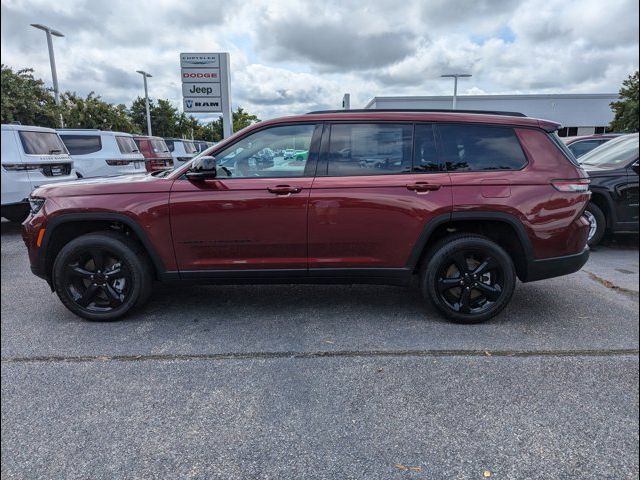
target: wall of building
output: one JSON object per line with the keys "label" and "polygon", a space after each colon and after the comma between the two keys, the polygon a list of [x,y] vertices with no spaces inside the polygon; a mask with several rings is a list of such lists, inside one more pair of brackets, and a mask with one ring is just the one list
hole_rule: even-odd
{"label": "wall of building", "polygon": [[[603,132],[613,119],[614,115],[610,107],[610,103],[618,99],[618,94],[547,94],[543,95],[485,95],[457,96],[457,109],[510,111],[519,112],[531,117],[549,119],[562,124],[566,129],[560,134],[581,135]],[[370,109],[450,109],[452,105],[452,96],[409,96],[407,97],[374,97],[365,108]]]}

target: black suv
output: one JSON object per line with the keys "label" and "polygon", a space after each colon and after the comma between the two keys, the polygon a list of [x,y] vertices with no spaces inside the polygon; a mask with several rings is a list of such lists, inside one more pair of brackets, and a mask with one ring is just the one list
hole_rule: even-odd
{"label": "black suv", "polygon": [[637,133],[620,137],[610,141],[586,154],[579,160],[591,179],[592,197],[585,214],[591,225],[589,236],[589,245],[593,246],[599,243],[606,231],[613,233],[634,233],[639,231],[639,168],[638,163],[639,153],[639,137]]}

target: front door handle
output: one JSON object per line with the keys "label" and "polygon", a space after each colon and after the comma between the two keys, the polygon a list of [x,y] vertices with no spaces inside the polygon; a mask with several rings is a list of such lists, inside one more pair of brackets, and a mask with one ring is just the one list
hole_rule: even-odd
{"label": "front door handle", "polygon": [[278,185],[274,187],[268,187],[267,190],[271,193],[278,195],[287,195],[295,193],[298,193],[302,191],[302,187],[285,185]]}
{"label": "front door handle", "polygon": [[416,182],[411,184],[407,184],[406,187],[409,190],[418,192],[422,192],[439,190],[442,186],[438,184],[430,184],[426,182]]}

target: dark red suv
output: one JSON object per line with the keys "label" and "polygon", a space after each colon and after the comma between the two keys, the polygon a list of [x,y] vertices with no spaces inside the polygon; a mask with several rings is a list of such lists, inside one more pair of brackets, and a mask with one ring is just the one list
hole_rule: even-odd
{"label": "dark red suv", "polygon": [[137,135],[139,136],[134,136],[134,140],[145,159],[145,166],[147,171],[150,172],[173,168],[173,158],[163,138]]}
{"label": "dark red suv", "polygon": [[154,280],[178,280],[211,283],[362,283],[407,285],[417,276],[423,293],[446,316],[458,322],[479,322],[493,317],[508,304],[518,277],[523,283],[575,272],[587,261],[589,222],[582,216],[590,196],[587,176],[556,136],[557,123],[498,112],[379,111],[320,112],[262,122],[239,132],[173,172],[79,182],[38,188],[31,197],[32,213],[23,226],[33,272],[46,280],[69,310],[89,320],[112,320],[147,301]]}

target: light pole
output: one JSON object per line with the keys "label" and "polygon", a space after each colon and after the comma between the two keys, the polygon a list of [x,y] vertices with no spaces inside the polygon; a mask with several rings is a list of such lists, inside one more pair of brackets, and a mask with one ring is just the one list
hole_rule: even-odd
{"label": "light pole", "polygon": [[445,74],[441,75],[441,77],[450,78],[454,78],[454,92],[453,96],[452,109],[456,110],[457,100],[457,92],[458,78],[464,78],[473,76],[471,74],[459,73],[454,73],[452,74]]}
{"label": "light pole", "polygon": [[152,136],[151,120],[148,96],[147,77],[153,77],[148,73],[141,70],[135,71],[142,75],[144,80],[145,102],[146,111],[147,125],[147,132],[149,136]]}
{"label": "light pole", "polygon": [[[57,74],[52,40],[52,36],[63,37],[65,36],[62,33],[49,27],[39,24],[32,24],[30,25],[36,28],[45,31],[47,40],[50,63],[52,73],[52,77],[54,90],[54,96],[56,105],[60,106],[59,92]],[[60,113],[60,119],[61,127],[64,127],[63,122],[62,113]]]}

